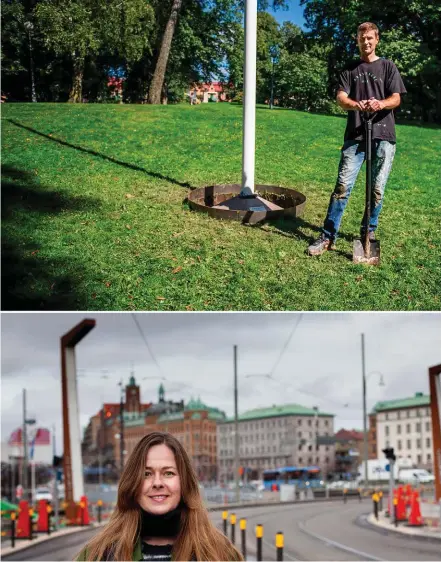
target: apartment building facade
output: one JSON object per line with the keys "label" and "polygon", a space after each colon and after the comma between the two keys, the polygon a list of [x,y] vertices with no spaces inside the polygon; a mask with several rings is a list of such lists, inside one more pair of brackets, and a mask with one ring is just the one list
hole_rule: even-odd
{"label": "apartment building facade", "polygon": [[[238,418],[239,436],[240,470],[248,480],[262,478],[263,470],[283,466],[307,466],[316,465],[320,467],[324,477],[334,469],[335,453],[333,441],[334,429],[334,415],[295,404],[287,404],[255,409],[242,413]],[[224,482],[234,480],[235,420],[230,418],[223,423],[219,423],[217,431],[219,479]]]}
{"label": "apartment building facade", "polygon": [[410,459],[415,467],[433,470],[433,452],[432,425],[430,405],[430,397],[418,391],[415,396],[398,400],[383,401],[376,404],[370,416],[369,451],[371,457],[375,446],[376,450],[376,458],[384,458],[382,451],[385,447],[393,447],[397,458],[403,458]]}

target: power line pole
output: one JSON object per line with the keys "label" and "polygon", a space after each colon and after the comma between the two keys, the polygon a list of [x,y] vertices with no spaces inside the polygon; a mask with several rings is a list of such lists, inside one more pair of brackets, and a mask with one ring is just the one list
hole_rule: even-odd
{"label": "power line pole", "polygon": [[58,483],[58,475],[59,467],[55,466],[56,449],[55,426],[53,424],[52,431],[53,457],[54,471],[54,530],[58,530],[59,514],[59,504]]}
{"label": "power line pole", "polygon": [[23,422],[22,437],[23,449],[22,472],[23,498],[24,500],[28,500],[28,466],[27,459],[28,455],[27,444],[27,432],[26,421],[27,417],[26,408],[26,389],[23,389]]}
{"label": "power line pole", "polygon": [[367,422],[366,417],[367,417],[366,394],[366,382],[365,359],[365,352],[364,335],[362,332],[361,336],[362,358],[362,375],[363,397],[363,430],[364,444],[363,448],[364,458],[364,487],[366,488],[368,484],[368,445],[367,426]]}
{"label": "power line pole", "polygon": [[239,475],[239,441],[238,418],[238,403],[237,362],[237,344],[234,347],[234,405],[235,441],[235,453],[234,472],[234,476],[236,496],[236,501],[239,502],[240,500]]}
{"label": "power line pole", "polygon": [[121,475],[124,468],[124,412],[123,389],[123,381],[121,380],[120,384],[121,388],[120,403],[120,451]]}

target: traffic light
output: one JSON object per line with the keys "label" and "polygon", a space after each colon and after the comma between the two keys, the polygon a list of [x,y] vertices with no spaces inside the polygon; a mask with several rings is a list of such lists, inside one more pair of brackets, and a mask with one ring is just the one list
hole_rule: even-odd
{"label": "traffic light", "polygon": [[396,457],[394,453],[394,449],[390,447],[388,447],[382,450],[382,451],[385,455],[387,459],[395,463]]}
{"label": "traffic light", "polygon": [[63,457],[58,456],[54,455],[53,458],[53,467],[55,468],[62,467],[63,463]]}

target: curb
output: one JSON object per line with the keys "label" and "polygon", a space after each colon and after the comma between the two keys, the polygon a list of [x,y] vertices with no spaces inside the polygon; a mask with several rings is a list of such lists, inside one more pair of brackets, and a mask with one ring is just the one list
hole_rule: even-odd
{"label": "curb", "polygon": [[1,548],[1,558],[3,559],[8,556],[15,553],[24,551],[42,543],[57,539],[67,535],[84,532],[104,525],[106,523],[94,524],[82,527],[74,527],[51,533],[51,535],[41,535],[36,537],[27,543],[20,544],[22,539],[17,539],[15,547],[10,546],[5,548]]}
{"label": "curb", "polygon": [[441,533],[430,535],[423,531],[409,527],[396,527],[389,525],[391,524],[380,520],[378,522],[375,518],[373,513],[371,513],[366,517],[366,521],[370,527],[387,531],[389,533],[418,540],[425,541],[437,542],[441,541]]}

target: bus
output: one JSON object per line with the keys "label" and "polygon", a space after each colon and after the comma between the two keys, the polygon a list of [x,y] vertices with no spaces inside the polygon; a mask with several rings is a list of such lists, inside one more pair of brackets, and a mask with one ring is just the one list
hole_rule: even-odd
{"label": "bus", "polygon": [[280,484],[289,484],[294,485],[300,489],[309,487],[316,488],[324,486],[324,481],[322,480],[321,469],[317,466],[300,467],[290,466],[280,468],[264,470],[263,473],[263,481],[265,490],[272,490],[276,487],[278,491],[280,488]]}

